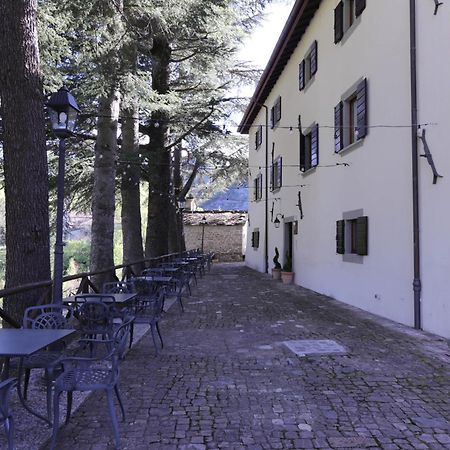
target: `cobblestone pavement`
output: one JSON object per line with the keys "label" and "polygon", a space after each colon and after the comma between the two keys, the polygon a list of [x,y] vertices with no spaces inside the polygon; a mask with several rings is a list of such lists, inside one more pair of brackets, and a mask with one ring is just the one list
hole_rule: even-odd
{"label": "cobblestone pavement", "polygon": [[[149,335],[145,336],[124,360],[121,376],[121,387],[128,419],[120,424],[123,448],[136,450],[269,449],[450,449],[450,349],[447,341],[373,316],[297,286],[286,286],[239,264],[217,264],[199,283],[192,296],[185,299],[186,312],[182,314],[177,303],[170,309],[161,325],[166,348],[155,358]],[[114,447],[105,396],[95,394],[90,397],[59,434],[58,449],[100,450]],[[345,348],[346,353],[298,356],[282,342],[301,339],[316,340],[332,340]]]}

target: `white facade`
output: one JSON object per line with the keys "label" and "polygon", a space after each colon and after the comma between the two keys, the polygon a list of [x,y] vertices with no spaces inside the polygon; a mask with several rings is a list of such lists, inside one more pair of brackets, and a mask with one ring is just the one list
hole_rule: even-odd
{"label": "white facade", "polygon": [[[259,271],[265,271],[265,212],[268,208],[268,263],[271,270],[275,246],[279,248],[281,264],[291,236],[295,283],[374,313],[408,325],[414,326],[414,299],[413,202],[410,69],[410,0],[368,0],[364,10],[336,45],[334,32],[335,10],[339,0],[324,0],[316,3],[318,8],[271,89],[254,93],[254,104],[265,104],[269,111],[281,96],[281,119],[274,128],[267,127],[269,136],[266,142],[266,108],[261,106],[256,116],[249,115],[250,105],[240,127],[249,134],[250,187],[254,187],[254,179],[262,173],[262,198],[254,201],[254,189],[250,189],[248,240],[246,256],[247,265]],[[450,39],[450,8],[442,6],[434,16],[434,2],[421,0],[417,2],[417,43],[418,121],[426,131],[426,138],[438,172],[443,176],[433,185],[433,174],[426,158],[419,158],[421,305],[422,329],[450,338],[450,210],[447,206],[450,193],[450,142],[446,135],[450,122],[450,60],[447,56]],[[367,79],[367,135],[335,153],[335,107],[342,100],[346,108],[357,85],[362,79]],[[346,254],[338,254],[336,247],[336,222],[344,219],[347,231],[353,218],[368,216],[367,255],[355,255],[351,248],[351,232],[346,231]],[[302,173],[300,169],[298,115],[305,135],[313,125],[318,124],[318,166]],[[309,54],[313,41],[317,41],[317,71],[303,90],[299,91],[299,63]],[[266,147],[270,166],[273,159],[282,156],[282,187],[269,191],[266,203]],[[289,24],[293,19],[292,14],[262,79],[277,65],[276,52],[289,37]],[[262,144],[255,150],[255,133],[262,124]],[[252,248],[251,234],[259,230],[259,248]],[[346,134],[351,122],[345,116],[341,132]],[[278,229],[273,226],[277,213],[282,225]],[[302,220],[298,204],[298,192],[301,192]],[[418,140],[419,154],[423,153],[423,143]],[[308,1],[298,0],[295,8]],[[291,233],[298,224],[298,234]]]}

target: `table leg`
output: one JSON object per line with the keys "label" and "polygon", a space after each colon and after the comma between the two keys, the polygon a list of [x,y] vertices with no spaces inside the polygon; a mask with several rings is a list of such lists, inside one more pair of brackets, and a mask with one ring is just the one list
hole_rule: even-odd
{"label": "table leg", "polygon": [[3,365],[2,369],[1,378],[0,376],[1,381],[3,381],[9,378],[10,366],[10,358],[8,357],[4,357]]}

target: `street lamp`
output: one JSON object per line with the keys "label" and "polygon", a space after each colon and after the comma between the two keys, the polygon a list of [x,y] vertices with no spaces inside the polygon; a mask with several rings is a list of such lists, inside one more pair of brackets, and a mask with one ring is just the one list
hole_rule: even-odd
{"label": "street lamp", "polygon": [[57,204],[56,227],[56,238],[54,254],[54,262],[53,303],[62,303],[63,253],[64,244],[63,239],[64,188],[65,154],[65,139],[73,134],[78,113],[80,112],[76,101],[67,88],[63,85],[57,92],[52,94],[47,104],[52,130],[59,139],[59,147],[58,152],[59,160],[58,165],[57,188]]}
{"label": "street lamp", "polygon": [[204,234],[205,226],[207,223],[206,217],[204,215],[203,218],[201,220],[202,230],[201,247],[201,252],[203,255],[204,243]]}

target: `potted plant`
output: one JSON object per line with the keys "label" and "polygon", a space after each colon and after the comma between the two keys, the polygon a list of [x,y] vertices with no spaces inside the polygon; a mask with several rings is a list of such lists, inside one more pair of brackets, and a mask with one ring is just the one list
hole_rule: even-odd
{"label": "potted plant", "polygon": [[275,247],[275,255],[273,258],[274,267],[272,269],[272,275],[273,279],[278,280],[282,279],[281,278],[281,265],[279,262],[279,252],[277,247]]}
{"label": "potted plant", "polygon": [[289,284],[293,282],[294,273],[292,271],[292,259],[288,251],[287,250],[285,256],[285,260],[281,273],[281,278],[284,284]]}

